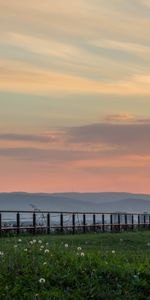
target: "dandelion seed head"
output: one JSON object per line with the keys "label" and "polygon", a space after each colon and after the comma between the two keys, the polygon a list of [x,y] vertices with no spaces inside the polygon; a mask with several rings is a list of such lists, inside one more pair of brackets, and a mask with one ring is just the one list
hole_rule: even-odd
{"label": "dandelion seed head", "polygon": [[39,283],[45,283],[47,281],[43,278],[40,278],[39,281]]}
{"label": "dandelion seed head", "polygon": [[77,250],[80,251],[83,249],[80,247],[78,247]]}
{"label": "dandelion seed head", "polygon": [[45,249],[44,253],[49,253],[49,249]]}

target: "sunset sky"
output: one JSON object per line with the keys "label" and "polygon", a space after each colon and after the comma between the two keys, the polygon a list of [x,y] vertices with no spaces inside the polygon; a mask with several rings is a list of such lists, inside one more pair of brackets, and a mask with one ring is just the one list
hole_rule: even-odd
{"label": "sunset sky", "polygon": [[150,0],[33,0],[29,1],[21,0],[0,0],[0,191],[56,192],[65,191],[88,191],[94,192],[101,191],[119,191],[143,193],[150,193]]}

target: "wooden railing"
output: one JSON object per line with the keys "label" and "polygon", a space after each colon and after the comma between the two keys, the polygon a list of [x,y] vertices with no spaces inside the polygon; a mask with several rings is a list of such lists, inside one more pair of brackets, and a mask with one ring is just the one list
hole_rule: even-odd
{"label": "wooden railing", "polygon": [[[113,213],[109,212],[105,213],[101,212],[73,212],[45,211],[8,211],[0,211],[0,236],[3,233],[13,232],[19,234],[22,232],[29,232],[33,234],[40,233],[45,233],[49,234],[53,232],[58,232],[63,233],[68,232],[72,232],[73,234],[77,232],[97,231],[104,232],[108,231],[111,232],[115,232],[129,230],[137,230],[143,228],[150,229],[150,213],[144,213],[140,214],[136,213]],[[24,216],[28,214],[28,222],[25,222]],[[13,219],[10,219],[9,215],[13,215]],[[57,219],[54,222],[54,218]]]}

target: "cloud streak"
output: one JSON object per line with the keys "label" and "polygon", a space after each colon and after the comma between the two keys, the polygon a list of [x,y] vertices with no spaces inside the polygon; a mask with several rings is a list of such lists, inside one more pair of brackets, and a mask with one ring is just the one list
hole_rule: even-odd
{"label": "cloud streak", "polygon": [[1,62],[2,70],[3,71],[0,76],[0,90],[3,91],[8,90],[12,92],[20,92],[29,93],[37,95],[41,95],[60,94],[64,93],[65,94],[72,93],[95,94],[118,95],[150,95],[150,75],[146,75],[142,74],[136,75],[125,81],[120,80],[109,83],[104,82],[100,81],[96,81],[85,78],[48,71],[44,69],[38,69],[30,65],[14,62],[8,61],[10,62]]}
{"label": "cloud streak", "polygon": [[0,175],[1,187],[9,190],[13,186],[17,189],[52,191],[66,190],[76,182],[79,190],[128,190],[132,191],[137,188],[142,191],[150,191],[149,185],[150,163],[150,114],[149,107],[150,85],[150,43],[149,39],[150,13],[148,0],[127,1],[119,0],[66,0],[62,1],[44,0],[33,0],[29,2],[22,0],[0,0],[0,118],[0,127],[4,129],[0,134],[0,157],[1,171]]}

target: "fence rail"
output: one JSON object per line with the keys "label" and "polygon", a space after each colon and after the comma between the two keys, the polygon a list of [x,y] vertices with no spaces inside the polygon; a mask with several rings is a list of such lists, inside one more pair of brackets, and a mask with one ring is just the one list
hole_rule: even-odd
{"label": "fence rail", "polygon": [[77,232],[81,232],[85,233],[89,231],[110,232],[115,232],[129,230],[137,230],[143,228],[150,230],[150,213],[140,213],[102,212],[71,212],[63,211],[65,212],[55,211],[17,211],[13,210],[9,211],[3,209],[0,213],[0,235],[7,232],[13,232],[19,234],[23,232],[29,232],[33,234],[42,233],[50,234],[53,232],[65,233],[66,232],[72,232],[73,234]]}

